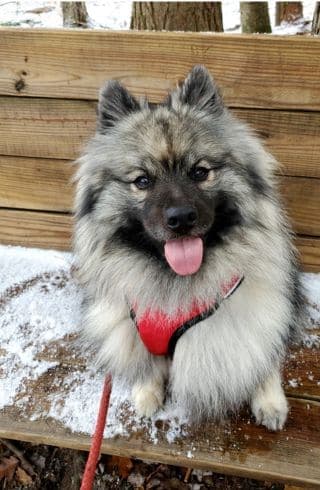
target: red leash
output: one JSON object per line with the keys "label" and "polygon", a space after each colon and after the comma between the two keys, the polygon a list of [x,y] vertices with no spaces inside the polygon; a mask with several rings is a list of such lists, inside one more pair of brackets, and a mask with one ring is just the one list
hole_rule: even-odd
{"label": "red leash", "polygon": [[96,423],[95,431],[92,438],[90,450],[89,455],[87,460],[83,477],[80,490],[92,490],[95,476],[95,472],[98,461],[100,454],[101,447],[103,436],[106,420],[108,410],[111,391],[112,384],[110,374],[105,379],[102,396],[101,397],[98,415]]}

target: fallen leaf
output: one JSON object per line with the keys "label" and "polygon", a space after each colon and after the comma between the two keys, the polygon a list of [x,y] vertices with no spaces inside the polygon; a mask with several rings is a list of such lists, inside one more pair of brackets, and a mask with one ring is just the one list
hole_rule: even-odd
{"label": "fallen leaf", "polygon": [[18,467],[16,471],[16,477],[17,481],[23,485],[31,485],[33,481],[31,477],[23,468],[19,467]]}
{"label": "fallen leaf", "polygon": [[19,461],[18,460],[18,459],[13,456],[8,457],[10,458],[4,457],[0,458],[0,479],[1,481],[4,477],[5,478],[9,481],[11,481]]}
{"label": "fallen leaf", "polygon": [[123,457],[116,456],[112,456],[108,459],[107,466],[107,472],[112,473],[116,467],[117,469],[120,477],[124,479],[128,478],[129,475],[133,467],[132,459]]}

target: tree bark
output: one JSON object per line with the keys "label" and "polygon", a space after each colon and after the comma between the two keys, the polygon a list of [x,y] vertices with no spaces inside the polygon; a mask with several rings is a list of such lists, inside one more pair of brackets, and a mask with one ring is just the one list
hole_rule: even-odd
{"label": "tree bark", "polygon": [[88,23],[88,14],[85,2],[75,1],[77,2],[63,1],[61,3],[63,18],[63,27],[87,27]]}
{"label": "tree bark", "polygon": [[275,25],[280,25],[282,21],[290,23],[294,23],[299,18],[303,17],[303,6],[302,2],[288,2],[276,1],[276,14]]}
{"label": "tree bark", "polygon": [[312,34],[320,35],[320,2],[318,1],[317,0],[315,7],[313,18],[312,27],[312,31],[311,29]]}
{"label": "tree bark", "polygon": [[221,2],[142,2],[138,1],[133,3],[131,22],[131,29],[146,30],[186,31],[203,31],[205,32],[212,31],[223,32],[222,9]]}
{"label": "tree bark", "polygon": [[271,33],[270,16],[269,18],[268,2],[257,2],[240,2],[240,11],[242,31],[244,33]]}

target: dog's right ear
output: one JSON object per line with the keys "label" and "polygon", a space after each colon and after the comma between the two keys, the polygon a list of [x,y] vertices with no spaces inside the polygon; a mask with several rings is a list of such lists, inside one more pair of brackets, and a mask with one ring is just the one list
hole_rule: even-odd
{"label": "dog's right ear", "polygon": [[219,89],[207,69],[202,65],[195,65],[192,69],[185,80],[178,85],[180,86],[169,95],[168,102],[172,107],[178,109],[181,104],[189,106],[208,113],[217,115],[222,114],[224,107],[223,101]]}
{"label": "dog's right ear", "polygon": [[115,126],[121,119],[129,115],[129,114],[140,110],[140,106],[137,100],[116,80],[110,80],[101,91],[100,94],[98,106],[98,132],[105,133],[110,128]]}

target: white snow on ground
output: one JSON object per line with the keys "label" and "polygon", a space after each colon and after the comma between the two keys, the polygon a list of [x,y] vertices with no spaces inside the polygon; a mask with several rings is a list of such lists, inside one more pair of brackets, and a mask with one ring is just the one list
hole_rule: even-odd
{"label": "white snow on ground", "polygon": [[[47,0],[24,0],[20,1],[8,0],[0,0],[0,25],[3,24],[15,26],[19,25],[23,27],[39,27],[58,28],[63,26],[60,2]],[[129,29],[132,3],[130,0],[117,0],[97,1],[91,0],[86,2],[88,12],[90,19],[89,27],[96,28],[122,30]],[[289,35],[309,31],[315,5],[315,1],[307,0],[303,2],[304,12],[304,18],[298,21],[293,25],[284,24],[277,27],[274,26],[275,13],[275,0],[269,0],[269,11],[273,32],[275,34]],[[234,0],[225,0],[222,2],[223,12],[223,21],[225,31],[234,33],[241,32],[240,25],[240,19],[239,2]]]}
{"label": "white snow on ground", "polygon": [[[33,380],[38,381],[39,377],[59,364],[54,349],[50,359],[45,354],[47,346],[68,346],[66,339],[78,333],[80,318],[81,292],[71,274],[72,254],[61,252],[0,245],[0,409],[12,405],[17,406],[23,412],[32,400],[32,390],[27,388],[27,382]],[[33,419],[51,416],[75,432],[92,433],[104,381],[104,373],[99,372],[89,360],[86,368],[73,367],[60,383],[55,391],[47,393],[47,405],[35,407],[29,417]],[[182,409],[168,405],[151,420],[141,420],[135,413],[129,402],[129,388],[116,379],[113,383],[113,388],[105,436],[126,435],[130,432],[143,429],[156,444],[158,440],[159,419],[167,422],[168,428],[166,435],[168,442],[173,442],[177,436],[183,435],[187,421]],[[310,274],[304,273],[302,277],[308,295],[311,329],[320,325],[320,274]],[[305,333],[304,344],[308,347],[320,347],[319,338],[314,329]],[[76,343],[76,351],[70,351],[71,364],[84,357]],[[309,373],[309,377],[317,385],[320,381],[314,377],[313,373]],[[288,386],[295,386],[299,381],[292,379]]]}

